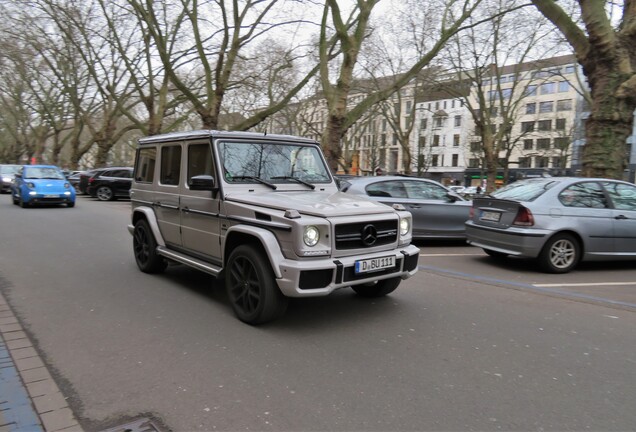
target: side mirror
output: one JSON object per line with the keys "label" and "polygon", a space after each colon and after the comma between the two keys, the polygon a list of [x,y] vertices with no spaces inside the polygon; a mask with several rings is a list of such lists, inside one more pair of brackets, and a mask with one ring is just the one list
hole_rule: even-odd
{"label": "side mirror", "polygon": [[190,190],[199,190],[216,191],[217,189],[214,177],[209,175],[198,175],[193,177],[189,179],[188,184]]}

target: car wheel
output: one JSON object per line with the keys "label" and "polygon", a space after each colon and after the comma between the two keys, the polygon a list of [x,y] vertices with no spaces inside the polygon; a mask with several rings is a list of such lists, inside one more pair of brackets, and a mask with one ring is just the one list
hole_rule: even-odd
{"label": "car wheel", "polygon": [[67,205],[68,208],[72,208],[75,207],[75,202],[68,202]]}
{"label": "car wheel", "polygon": [[228,260],[227,271],[225,278],[225,284],[229,300],[236,315],[243,322],[254,325],[270,321],[282,315],[286,310],[289,299],[282,294],[275,281],[274,275],[269,262],[265,257],[264,253],[249,245],[241,245],[232,252]]}
{"label": "car wheel", "polygon": [[566,273],[572,270],[579,262],[581,255],[581,247],[577,239],[573,236],[569,234],[557,234],[548,240],[544,246],[538,258],[540,267],[546,272],[551,273]]}
{"label": "car wheel", "polygon": [[19,203],[19,201],[15,195],[12,195],[12,201],[14,205],[18,205]]}
{"label": "car wheel", "polygon": [[96,197],[101,201],[110,201],[114,199],[114,195],[112,189],[109,187],[105,186],[101,186],[97,188],[96,193]]}
{"label": "car wheel", "polygon": [[24,208],[28,208],[29,207],[29,203],[24,201],[20,196],[19,203],[20,207]]}
{"label": "car wheel", "polygon": [[135,224],[133,235],[133,246],[135,259],[138,266],[141,271],[147,273],[159,273],[166,269],[167,261],[156,252],[157,244],[153,234],[146,220],[142,219]]}
{"label": "car wheel", "polygon": [[508,254],[492,250],[488,249],[483,249],[484,252],[491,257],[498,260],[505,259],[508,255]]}
{"label": "car wheel", "polygon": [[391,293],[398,287],[401,282],[401,278],[397,277],[399,278],[394,278],[381,280],[373,283],[360,285],[352,286],[352,289],[359,295],[364,297],[373,298],[385,296]]}

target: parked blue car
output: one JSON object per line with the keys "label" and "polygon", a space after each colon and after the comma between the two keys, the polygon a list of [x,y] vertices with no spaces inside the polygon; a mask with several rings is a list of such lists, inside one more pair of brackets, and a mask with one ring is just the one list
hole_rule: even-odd
{"label": "parked blue car", "polygon": [[51,204],[53,205],[66,204],[67,207],[75,207],[76,194],[75,190],[59,167],[50,165],[24,165],[15,175],[15,180],[11,187],[11,191],[13,204],[19,205],[24,208],[33,205]]}

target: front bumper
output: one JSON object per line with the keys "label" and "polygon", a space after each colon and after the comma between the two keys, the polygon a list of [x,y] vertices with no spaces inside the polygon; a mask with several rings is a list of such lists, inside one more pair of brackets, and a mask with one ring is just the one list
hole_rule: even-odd
{"label": "front bumper", "polygon": [[[398,249],[370,254],[336,258],[329,258],[307,261],[285,260],[278,265],[283,278],[277,279],[278,285],[284,295],[290,297],[306,297],[325,296],[338,289],[397,277],[404,279],[411,277],[417,272],[420,249],[413,245],[407,245]],[[356,274],[354,270],[355,262],[361,260],[391,256],[395,256],[396,267],[369,273]]]}

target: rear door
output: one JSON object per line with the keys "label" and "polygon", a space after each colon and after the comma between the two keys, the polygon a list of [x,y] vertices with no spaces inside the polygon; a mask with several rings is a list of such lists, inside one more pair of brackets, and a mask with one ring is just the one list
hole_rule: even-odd
{"label": "rear door", "polygon": [[613,213],[613,223],[615,239],[615,248],[617,253],[626,254],[636,254],[636,186],[634,185],[616,182],[606,182],[602,184],[607,190],[614,208]]}
{"label": "rear door", "polygon": [[159,178],[156,184],[154,200],[154,207],[159,227],[165,242],[169,245],[175,247],[181,246],[180,216],[180,190],[182,155],[182,142],[177,142],[163,145],[159,147]]}

